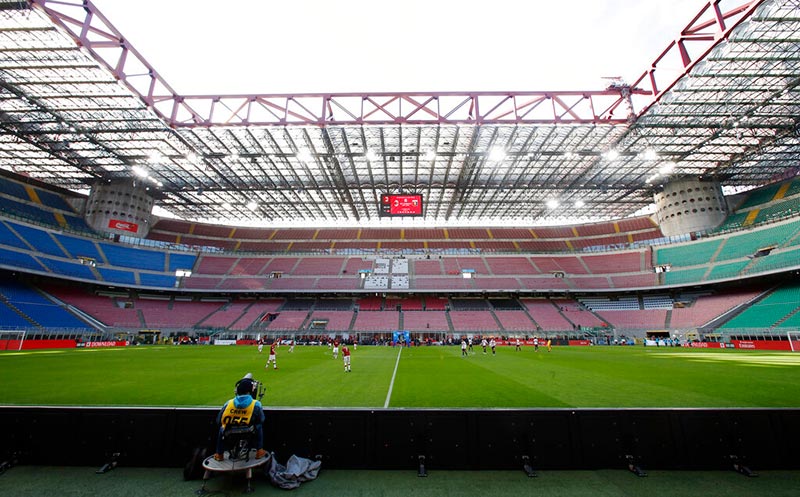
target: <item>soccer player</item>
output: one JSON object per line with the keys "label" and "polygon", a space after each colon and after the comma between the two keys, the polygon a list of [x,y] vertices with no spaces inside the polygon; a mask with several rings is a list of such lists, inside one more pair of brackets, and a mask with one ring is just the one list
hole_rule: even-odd
{"label": "soccer player", "polygon": [[470,336],[468,339],[468,350],[469,352],[473,352],[473,340]]}
{"label": "soccer player", "polygon": [[350,365],[351,360],[350,362],[351,356],[349,348],[345,345],[343,345],[342,348],[342,352],[344,367],[344,371],[346,372],[351,372]]}
{"label": "soccer player", "polygon": [[487,347],[488,343],[486,339],[482,339],[481,344],[483,350],[483,354],[486,354],[487,352]]}
{"label": "soccer player", "polygon": [[263,350],[263,340],[259,338],[258,343],[258,353],[261,354]]}
{"label": "soccer player", "polygon": [[295,344],[295,340],[292,338],[290,341],[290,347],[288,352],[291,353],[293,352]]}
{"label": "soccer player", "polygon": [[334,339],[333,344],[333,350],[332,354],[334,359],[337,359],[338,357],[339,347],[339,343],[338,339]]}
{"label": "soccer player", "polygon": [[534,345],[534,351],[537,352],[538,352],[539,345],[539,341],[538,337],[534,337],[533,341]]}
{"label": "soccer player", "polygon": [[496,342],[494,338],[491,338],[489,344],[493,355],[496,355]]}
{"label": "soccer player", "polygon": [[548,352],[551,352],[552,348],[552,346],[551,339],[547,339],[546,344],[546,345]]}
{"label": "soccer player", "polygon": [[517,338],[515,344],[515,351],[521,351],[521,342],[519,338]]}
{"label": "soccer player", "polygon": [[271,361],[273,365],[273,369],[277,369],[276,354],[277,340],[270,345],[270,351],[269,355],[268,360],[265,366],[265,370],[266,369],[270,368],[269,367]]}
{"label": "soccer player", "polygon": [[467,356],[467,344],[465,340],[463,339],[462,338],[461,344],[461,348],[462,356]]}

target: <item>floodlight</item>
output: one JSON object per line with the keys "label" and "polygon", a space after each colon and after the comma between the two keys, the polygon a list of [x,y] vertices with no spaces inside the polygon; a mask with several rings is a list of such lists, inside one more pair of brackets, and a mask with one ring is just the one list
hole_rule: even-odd
{"label": "floodlight", "polygon": [[619,156],[619,152],[615,149],[609,149],[604,155],[607,160],[615,160],[620,157]]}
{"label": "floodlight", "polygon": [[546,204],[548,208],[553,209],[557,208],[559,206],[559,202],[558,201],[554,199],[551,199],[547,201]]}
{"label": "floodlight", "polygon": [[367,161],[374,162],[378,160],[378,155],[373,150],[369,150],[366,154]]}
{"label": "floodlight", "polygon": [[670,161],[662,165],[659,169],[659,173],[665,175],[672,173],[675,169],[676,165],[675,163]]}
{"label": "floodlight", "polygon": [[164,159],[164,156],[158,151],[153,151],[148,154],[148,159],[149,163],[153,164],[157,164],[161,163]]}
{"label": "floodlight", "polygon": [[143,178],[147,178],[148,176],[148,172],[143,168],[139,166],[132,166],[132,172],[137,176]]}
{"label": "floodlight", "polygon": [[310,152],[306,150],[303,150],[298,152],[296,156],[298,160],[299,160],[305,163],[312,162],[313,158]]}
{"label": "floodlight", "polygon": [[579,208],[581,208],[585,206],[585,202],[582,200],[578,200],[574,202],[574,207]]}
{"label": "floodlight", "polygon": [[506,153],[504,149],[500,147],[495,147],[490,150],[488,155],[488,159],[492,161],[501,161],[505,159]]}
{"label": "floodlight", "polygon": [[249,210],[253,211],[257,209],[258,205],[259,204],[254,201],[251,201],[246,204],[246,205]]}

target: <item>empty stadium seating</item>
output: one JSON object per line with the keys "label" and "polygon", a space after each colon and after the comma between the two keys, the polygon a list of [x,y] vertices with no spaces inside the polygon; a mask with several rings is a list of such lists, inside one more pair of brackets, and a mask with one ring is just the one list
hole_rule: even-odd
{"label": "empty stadium seating", "polygon": [[800,308],[800,284],[794,282],[785,284],[775,289],[763,298],[759,300],[724,324],[721,329],[747,329],[752,328],[757,329],[772,328],[779,325],[787,319],[793,316]]}
{"label": "empty stadium seating", "polygon": [[399,324],[400,313],[393,310],[379,311],[375,310],[371,311],[366,311],[362,310],[357,313],[353,327],[353,331],[392,331],[400,329]]}
{"label": "empty stadium seating", "polygon": [[[15,311],[26,320],[39,326],[47,328],[71,328],[88,329],[89,325],[79,319],[62,306],[46,298],[36,290],[24,284],[13,281],[5,281],[0,284],[0,296],[5,306]],[[13,327],[19,324],[19,320],[9,319]],[[4,311],[5,317],[14,317],[9,313]]]}
{"label": "empty stadium seating", "polygon": [[[417,228],[236,228],[162,219],[155,225],[150,238],[175,244],[183,250],[138,246],[79,233],[82,221],[62,195],[13,181],[0,180],[0,205],[9,217],[0,218],[0,265],[8,269],[141,291],[145,289],[165,289],[164,300],[141,299],[135,292],[128,297],[104,297],[60,289],[52,294],[67,306],[49,300],[23,303],[21,309],[7,299],[0,302],[0,318],[5,326],[87,326],[68,309],[71,305],[109,327],[202,328],[231,331],[299,331],[314,326],[328,331],[347,332],[393,331],[502,332],[573,331],[596,328],[637,329],[681,329],[703,326],[755,296],[752,292],[710,294],[688,299],[673,308],[674,296],[685,285],[722,281],[800,267],[800,223],[795,216],[800,200],[800,179],[752,192],[729,219],[748,229],[688,242],[650,247],[630,243],[662,238],[659,228],[647,217],[573,226],[522,228],[479,227]],[[783,287],[725,324],[728,329],[796,326],[800,321],[796,294]],[[537,298],[572,291],[653,290],[666,284],[665,294],[593,297],[581,304],[569,298]],[[196,295],[225,293],[224,301],[202,302]],[[654,274],[653,265],[671,265],[671,272]],[[197,252],[201,247],[220,247],[225,253]],[[191,270],[191,277],[175,278],[176,269]],[[523,299],[502,297],[521,292]],[[307,297],[283,300],[287,294]],[[282,297],[263,301],[264,294]],[[169,291],[183,292],[179,299]],[[327,298],[342,293],[346,298]]]}

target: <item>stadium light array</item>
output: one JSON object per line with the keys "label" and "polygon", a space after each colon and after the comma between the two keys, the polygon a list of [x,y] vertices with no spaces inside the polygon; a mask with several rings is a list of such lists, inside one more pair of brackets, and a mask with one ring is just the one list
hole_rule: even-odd
{"label": "stadium light array", "polygon": [[488,158],[490,161],[494,161],[498,162],[504,160],[506,156],[506,153],[504,149],[500,147],[494,147],[489,151]]}
{"label": "stadium light array", "polygon": [[148,178],[149,175],[147,171],[143,168],[139,166],[133,166],[132,169],[133,174],[138,177],[143,178]]}
{"label": "stadium light array", "polygon": [[151,164],[159,164],[163,162],[164,160],[164,156],[158,151],[153,151],[148,154],[148,162]]}
{"label": "stadium light array", "polygon": [[675,169],[676,165],[674,162],[670,161],[662,165],[659,169],[659,174],[666,175],[671,174]]}
{"label": "stadium light array", "polygon": [[296,155],[297,159],[305,163],[310,163],[313,159],[311,153],[306,150],[301,150]]}

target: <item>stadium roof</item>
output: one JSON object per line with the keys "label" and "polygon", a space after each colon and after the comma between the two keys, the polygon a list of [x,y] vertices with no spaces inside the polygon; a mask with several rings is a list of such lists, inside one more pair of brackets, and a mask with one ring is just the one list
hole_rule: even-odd
{"label": "stadium roof", "polygon": [[150,186],[160,207],[181,218],[237,224],[308,225],[367,225],[380,223],[378,200],[382,193],[422,193],[425,204],[424,218],[402,221],[432,225],[564,224],[574,220],[621,218],[650,208],[653,190],[667,178],[687,175],[717,178],[726,188],[750,188],[795,175],[800,159],[798,124],[800,117],[800,5],[793,0],[709,1],[641,75],[632,81],[611,81],[607,88],[579,91],[205,95],[183,95],[170,86],[89,1],[0,1],[0,167],[66,189],[83,192],[100,180],[136,177]]}

